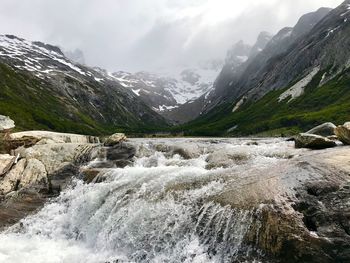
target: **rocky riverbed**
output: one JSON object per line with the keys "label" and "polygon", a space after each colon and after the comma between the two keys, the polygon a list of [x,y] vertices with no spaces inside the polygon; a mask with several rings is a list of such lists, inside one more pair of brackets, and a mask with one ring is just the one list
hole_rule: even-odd
{"label": "rocky riverbed", "polygon": [[66,134],[30,132],[12,135],[10,141],[24,145],[0,156],[0,244],[0,262],[48,262],[47,257],[53,262],[350,262],[350,147],[337,141],[337,147],[320,150],[312,150],[295,147],[295,142],[276,139],[131,139],[126,142],[125,136],[116,134],[103,143],[97,138]]}

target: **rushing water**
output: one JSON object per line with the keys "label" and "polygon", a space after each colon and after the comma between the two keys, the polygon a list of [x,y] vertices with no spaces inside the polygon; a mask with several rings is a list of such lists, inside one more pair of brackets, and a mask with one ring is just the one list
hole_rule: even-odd
{"label": "rushing water", "polygon": [[[290,155],[292,149],[291,145],[280,140],[259,140],[257,144],[247,140],[222,139],[212,140],[146,140],[136,139],[131,142],[138,145],[139,150],[134,164],[123,169],[111,169],[104,174],[102,183],[86,184],[78,180],[70,187],[36,214],[25,219],[15,226],[0,234],[0,262],[123,262],[234,262],[245,253],[248,261],[254,260],[249,255],[251,248],[245,247],[242,242],[253,218],[253,211],[223,206],[214,201],[214,197],[221,193],[231,176],[244,176],[247,170],[275,166]],[[175,146],[184,145],[192,155],[185,159],[171,149]]]}

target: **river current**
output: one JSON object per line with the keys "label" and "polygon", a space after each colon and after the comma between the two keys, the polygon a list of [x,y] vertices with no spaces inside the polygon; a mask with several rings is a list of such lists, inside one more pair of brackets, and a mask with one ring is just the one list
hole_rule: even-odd
{"label": "river current", "polygon": [[[138,150],[133,164],[123,168],[108,169],[104,171],[101,182],[88,184],[78,179],[58,197],[53,199],[38,212],[22,220],[21,222],[0,234],[0,262],[26,263],[37,262],[53,263],[136,262],[264,262],[264,255],[251,245],[247,246],[244,242],[245,234],[249,231],[251,220],[255,220],[260,208],[252,209],[237,208],[223,203],[216,199],[229,184],[234,186],[235,178],[248,177],[252,171],[274,169],[296,152],[291,143],[278,139],[132,139],[131,143],[137,145]],[[233,187],[237,197],[240,190]]]}

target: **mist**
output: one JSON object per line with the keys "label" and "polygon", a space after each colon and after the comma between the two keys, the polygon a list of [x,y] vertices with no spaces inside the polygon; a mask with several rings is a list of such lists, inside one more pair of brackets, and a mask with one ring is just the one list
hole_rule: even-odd
{"label": "mist", "polygon": [[142,70],[155,71],[176,67],[191,66],[210,59],[223,59],[229,46],[242,39],[252,45],[260,31],[267,31],[273,33],[286,26],[293,26],[301,15],[316,10],[321,7],[335,7],[340,4],[342,0],[323,0],[319,1],[309,0],[249,0],[244,2],[236,0],[131,0],[127,1],[119,0],[73,0],[34,0],[30,1],[10,0],[2,0],[0,12],[0,34],[13,34],[31,40],[37,40],[60,46],[67,50],[81,49],[84,53],[86,64],[105,68],[111,71],[124,70],[133,72]]}

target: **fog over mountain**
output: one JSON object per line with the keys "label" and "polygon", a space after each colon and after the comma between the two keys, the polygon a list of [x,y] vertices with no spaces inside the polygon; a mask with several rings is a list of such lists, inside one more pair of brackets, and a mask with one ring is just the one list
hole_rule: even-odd
{"label": "fog over mountain", "polygon": [[321,6],[336,7],[342,0],[322,0],[318,1],[310,0],[248,0],[243,2],[236,0],[133,0],[129,1],[115,0],[88,1],[84,0],[71,1],[67,0],[56,1],[38,0],[29,1],[11,0],[2,0],[0,11],[0,32],[14,34],[30,40],[38,40],[58,45],[68,50],[82,50],[85,56],[85,61],[88,65],[104,67],[111,71],[121,70],[134,71],[144,70],[157,71],[165,68],[190,66],[196,63],[210,59],[224,58],[227,49],[240,39],[252,44],[260,31],[275,33],[284,26],[292,26],[301,15],[314,10]]}

